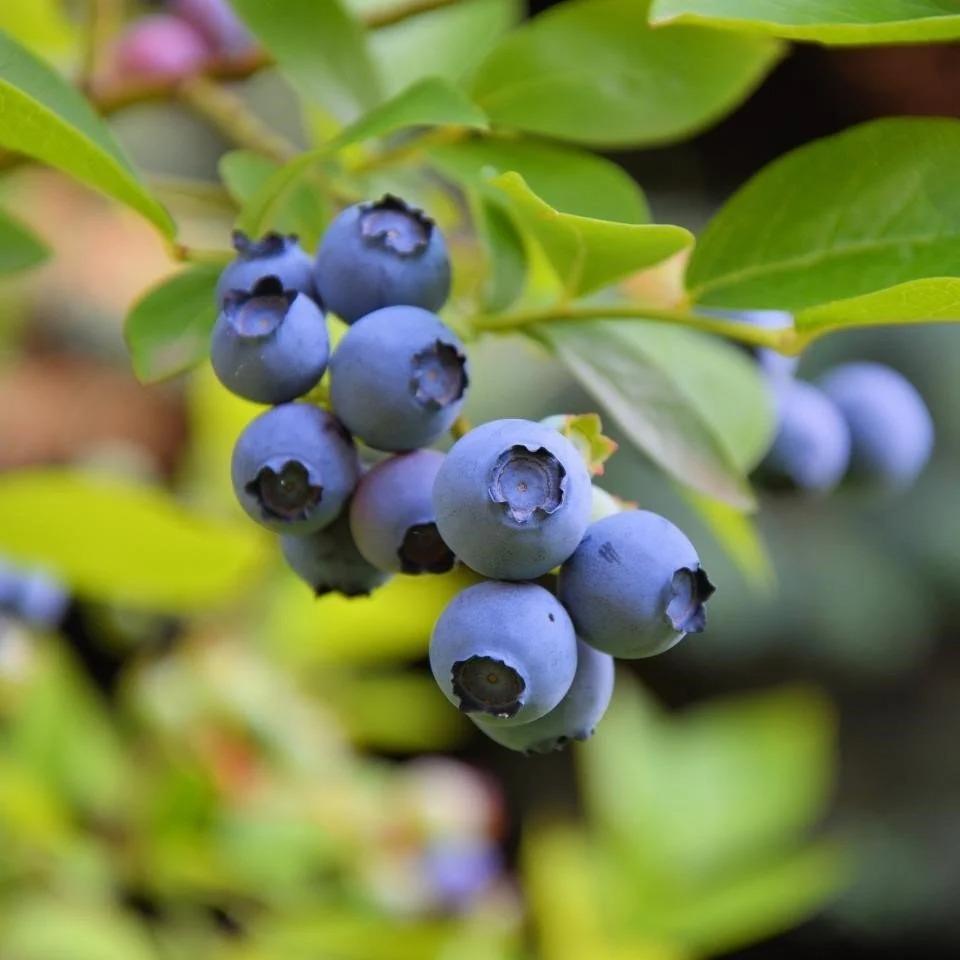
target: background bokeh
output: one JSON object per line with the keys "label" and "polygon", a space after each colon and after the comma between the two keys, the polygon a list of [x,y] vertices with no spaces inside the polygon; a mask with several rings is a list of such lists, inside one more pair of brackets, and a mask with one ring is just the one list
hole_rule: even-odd
{"label": "background bokeh", "polygon": [[[159,241],[132,216],[51,172],[23,167],[2,180],[3,202],[33,226],[55,251],[48,264],[0,287],[0,534],[10,564],[36,578],[34,616],[0,622],[0,957],[16,960],[183,958],[571,958],[955,956],[960,948],[960,653],[955,622],[960,609],[960,328],[940,327],[843,334],[815,346],[803,360],[804,375],[847,357],[881,359],[908,374],[928,400],[939,434],[935,458],[915,489],[890,499],[847,489],[823,501],[765,496],[758,521],[769,565],[749,556],[734,564],[692,504],[624,442],[602,480],[609,491],[669,516],[691,533],[718,588],[707,631],[660,658],[619,666],[617,701],[595,740],[551,757],[521,758],[480,739],[437,693],[423,659],[431,621],[464,579],[461,573],[427,582],[400,577],[369,600],[316,599],[282,567],[275,544],[241,524],[226,474],[233,439],[254,409],[220,390],[207,367],[160,386],[141,387],[131,374],[121,328],[129,304],[170,267]],[[680,146],[611,155],[644,185],[657,219],[698,229],[745,178],[789,148],[872,117],[902,114],[960,115],[960,47],[942,46],[840,51],[797,46],[746,104],[715,128]],[[225,141],[187,110],[151,103],[117,113],[112,126],[196,246],[221,247],[236,209],[216,178]],[[523,339],[505,336],[474,343],[470,420],[591,410],[593,406],[555,362]],[[302,141],[296,102],[268,70],[234,89],[293,141]],[[104,553],[103,578],[57,587],[57,561],[65,553]],[[69,21],[51,15],[39,43],[49,52],[70,47]],[[451,198],[427,192],[456,246],[463,243]],[[424,189],[401,179],[375,187]],[[663,274],[630,282],[666,285]]]}

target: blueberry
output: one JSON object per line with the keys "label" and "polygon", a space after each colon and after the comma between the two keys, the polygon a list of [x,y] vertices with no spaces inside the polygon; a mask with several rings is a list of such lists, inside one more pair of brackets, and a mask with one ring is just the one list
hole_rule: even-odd
{"label": "blueberry", "polygon": [[450,287],[450,264],[443,236],[429,217],[394,196],[386,195],[379,202],[357,204],[346,209],[331,223],[320,246],[315,267],[316,286],[326,306],[348,324],[382,307],[405,305],[417,306],[433,311],[439,310],[447,299]]}
{"label": "blueberry", "polygon": [[700,565],[696,550],[684,534],[666,519],[648,511],[629,510],[591,524],[580,546],[561,569],[557,594],[567,609],[581,638],[597,649],[618,657],[639,659],[667,651],[689,633],[703,631],[705,624],[704,603],[715,590]]}
{"label": "blueberry", "polygon": [[359,474],[359,462],[352,440],[334,416],[309,404],[293,403],[274,407],[254,419],[240,436],[234,449],[231,470],[234,490],[243,508],[255,521],[276,532],[306,534],[325,527],[337,517],[356,485]]}
{"label": "blueberry", "polygon": [[63,619],[70,601],[69,593],[58,580],[41,571],[33,571],[23,576],[17,604],[17,613],[27,623],[39,629],[50,629],[56,627]]}
{"label": "blueberry", "polygon": [[472,718],[479,729],[498,744],[522,753],[546,753],[563,748],[571,740],[585,740],[591,737],[610,702],[614,686],[614,662],[613,657],[577,640],[577,669],[571,687],[558,706],[542,717],[529,723],[516,726],[505,726],[486,723],[481,715]]}
{"label": "blueberry", "polygon": [[468,381],[467,365],[461,342],[435,315],[419,307],[397,306],[378,310],[362,318],[347,331],[333,355],[330,366],[332,406],[349,430],[373,448],[390,451],[406,451],[430,444],[450,428],[461,409]]}
{"label": "blueberry", "polygon": [[349,597],[366,596],[389,579],[388,575],[369,564],[360,554],[351,535],[348,516],[345,512],[328,526],[316,532],[302,536],[288,535],[281,537],[282,553],[289,566],[314,592],[318,597],[335,591]]}
{"label": "blueberry", "polygon": [[759,470],[760,477],[770,486],[816,492],[826,492],[836,486],[843,477],[850,460],[850,433],[839,409],[823,391],[804,381],[785,381],[775,385],[774,392],[777,403],[777,434]]}
{"label": "blueberry", "polygon": [[579,451],[555,430],[527,420],[509,419],[490,422],[471,431],[453,446],[439,472],[434,487],[433,496],[439,532],[460,560],[484,576],[513,580],[537,578],[563,562],[575,550],[590,520],[593,493],[589,474]]}
{"label": "blueberry", "polygon": [[433,674],[445,695],[465,713],[483,715],[486,723],[506,725],[526,723],[540,718],[558,705],[572,685],[576,669],[576,640],[570,618],[551,592],[535,584],[488,581],[465,589],[450,602],[437,621],[430,643],[430,661]]}
{"label": "blueberry", "polygon": [[115,69],[122,77],[155,80],[175,80],[195,74],[204,68],[213,52],[204,38],[191,24],[176,16],[159,14],[141,18],[134,22],[119,39],[115,52]]}
{"label": "blueberry", "polygon": [[934,429],[932,419],[922,397],[913,385],[895,369],[876,363],[858,362],[841,365],[827,373],[819,382],[820,387],[838,407],[850,430],[851,446],[851,472],[862,479],[896,489],[902,489],[912,484],[923,470],[931,455],[934,441]]}
{"label": "blueberry", "polygon": [[223,271],[218,280],[216,294],[218,303],[222,308],[228,294],[233,290],[251,293],[260,281],[269,276],[278,278],[284,290],[298,291],[316,299],[310,258],[300,246],[296,236],[292,235],[285,236],[271,232],[255,242],[240,230],[233,233],[233,243],[237,256]]}
{"label": "blueberry", "polygon": [[443,909],[461,911],[469,909],[496,881],[503,873],[503,858],[497,846],[485,838],[462,836],[440,837],[428,844],[422,858],[421,866],[428,888],[437,906]]}
{"label": "blueberry", "polygon": [[171,7],[176,14],[193,25],[202,34],[217,53],[227,57],[241,56],[252,52],[255,46],[253,36],[232,10],[228,0],[173,0]]}
{"label": "blueberry", "polygon": [[276,404],[291,401],[310,391],[320,380],[326,368],[329,356],[329,342],[324,314],[309,296],[290,290],[283,290],[279,280],[271,276],[260,280],[251,293],[235,291],[228,294],[213,332],[210,357],[215,373],[223,385],[238,395],[254,402]]}
{"label": "blueberry", "polygon": [[361,479],[350,507],[350,524],[357,547],[362,556],[380,570],[411,574],[447,572],[453,568],[456,559],[437,531],[431,497],[434,479],[444,459],[444,454],[430,450],[421,450],[412,453],[396,456],[378,464]]}

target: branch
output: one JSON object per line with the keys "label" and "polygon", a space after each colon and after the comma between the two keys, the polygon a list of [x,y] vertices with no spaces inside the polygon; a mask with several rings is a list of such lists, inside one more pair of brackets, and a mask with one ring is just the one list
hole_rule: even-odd
{"label": "branch", "polygon": [[529,326],[546,323],[569,322],[609,319],[632,319],[675,324],[737,341],[750,346],[768,348],[787,355],[800,354],[804,345],[802,337],[793,329],[774,330],[759,328],[748,323],[707,317],[684,310],[667,310],[635,304],[577,304],[566,306],[560,305],[539,311],[528,311],[476,317],[471,322],[474,330],[481,332],[514,332]]}

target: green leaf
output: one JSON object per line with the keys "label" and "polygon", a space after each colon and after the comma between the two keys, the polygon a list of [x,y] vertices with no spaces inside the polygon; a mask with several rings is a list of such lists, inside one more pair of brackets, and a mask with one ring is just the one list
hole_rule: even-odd
{"label": "green leaf", "polygon": [[935,277],[905,283],[860,296],[826,303],[799,311],[795,316],[795,326],[801,337],[812,339],[840,329],[888,325],[924,323],[960,323],[960,279],[951,277]]}
{"label": "green leaf", "polygon": [[928,118],[892,118],[868,123],[797,149],[761,171],[724,206],[705,231],[691,259],[686,280],[693,297],[705,303],[724,307],[797,309],[859,295],[914,280],[960,274],[960,121]]}
{"label": "green leaf", "polygon": [[680,492],[747,581],[756,590],[769,595],[775,587],[776,573],[769,552],[753,518],[742,510],[683,486]]}
{"label": "green leaf", "polygon": [[107,127],[83,98],[51,69],[4,33],[0,32],[0,104],[3,118],[0,124],[0,146],[37,159],[70,175],[141,213],[167,237],[174,236],[175,227],[168,213],[145,189]]}
{"label": "green leaf", "polygon": [[744,476],[767,449],[773,426],[772,405],[764,383],[751,361],[730,344],[686,330],[640,321],[603,320],[590,322],[563,322],[536,327],[532,333],[551,347],[582,387],[606,409],[631,441],[677,481],[740,509],[753,509],[754,499]]}
{"label": "green leaf", "polygon": [[439,77],[452,82],[457,82],[470,75],[498,39],[522,18],[522,4],[517,0],[459,0],[456,4],[425,12],[372,32],[367,40],[388,94],[396,94],[411,84],[428,76]]}
{"label": "green leaf", "polygon": [[658,910],[654,923],[665,938],[682,943],[698,954],[706,956],[733,951],[792,928],[814,914],[842,890],[849,878],[850,870],[844,853],[835,843],[819,842],[790,852],[774,862],[742,871],[724,874],[714,885],[698,889],[687,899]]}
{"label": "green leaf", "polygon": [[686,26],[651,29],[647,22],[647,3],[637,0],[567,0],[516,30],[501,41],[479,68],[473,84],[474,96],[494,122],[553,137],[609,147],[659,143],[677,140],[711,124],[741,102],[758,84],[781,55],[781,44],[769,38]]}
{"label": "green leaf", "polygon": [[694,238],[686,229],[669,225],[629,224],[577,216],[557,211],[535,194],[519,174],[511,172],[496,178],[492,183],[508,197],[512,208],[538,241],[571,295],[586,293],[608,285],[630,274],[660,262],[692,244]]}
{"label": "green leaf", "polygon": [[126,319],[125,336],[136,376],[143,382],[154,382],[187,370],[207,357],[211,332],[217,316],[215,288],[221,267],[210,265],[199,265],[177,273],[149,290],[135,303]]}
{"label": "green leaf", "polygon": [[[284,233],[297,235],[305,249],[311,250],[315,248],[330,217],[329,203],[322,189],[305,177],[284,190],[271,201],[260,218],[265,221],[262,227],[251,232],[258,235],[268,229]],[[219,166],[221,176],[230,194],[242,208],[254,205],[266,187],[282,168],[279,164],[251,151],[239,150],[228,153],[221,158]]]}
{"label": "green leaf", "polygon": [[451,125],[468,127],[482,130],[488,128],[488,121],[482,110],[472,103],[463,91],[441,78],[429,77],[415,83],[394,97],[370,111],[342,132],[326,149],[331,150],[376,137],[383,137],[407,127]]}
{"label": "green leaf", "polygon": [[652,0],[651,24],[687,23],[758,31],[785,39],[813,41],[824,44],[847,45],[913,43],[960,38],[960,13],[954,0],[805,0],[792,4],[777,0]]}
{"label": "green leaf", "polygon": [[69,50],[75,39],[75,29],[67,17],[60,0],[5,0],[0,6],[0,30],[41,56],[50,57],[62,54]]}
{"label": "green leaf", "polygon": [[833,764],[834,721],[830,708],[820,695],[808,690],[790,688],[719,701],[695,708],[678,718],[666,716],[621,675],[613,703],[589,749],[579,754],[588,807],[615,847],[621,848],[647,877],[671,878],[680,886],[708,883],[725,871],[738,871],[744,864],[779,858],[822,815],[829,796]]}
{"label": "green leaf", "polygon": [[429,162],[449,178],[461,184],[484,185],[497,176],[512,171],[519,173],[535,193],[551,206],[570,214],[627,223],[646,223],[649,219],[649,210],[641,188],[620,166],[595,154],[538,140],[498,137],[479,137],[453,144],[431,148],[428,153]]}
{"label": "green leaf", "polygon": [[40,264],[49,257],[50,251],[46,244],[41,240],[27,227],[4,212],[0,210],[0,274],[14,273]]}
{"label": "green leaf", "polygon": [[359,22],[345,10],[340,0],[284,0],[281,15],[275,5],[258,0],[230,0],[236,10],[276,60],[281,70],[300,94],[308,101],[328,110],[342,122],[350,122],[380,100],[380,85],[366,45],[364,32]]}
{"label": "green leaf", "polygon": [[98,599],[174,613],[200,609],[238,597],[247,586],[261,555],[261,541],[255,531],[242,526],[211,522],[189,512],[164,493],[115,480],[56,469],[11,472],[0,477],[0,551],[21,562],[44,567],[78,593]]}
{"label": "green leaf", "polygon": [[483,244],[486,275],[482,293],[485,307],[492,312],[504,310],[521,295],[527,276],[527,249],[517,225],[499,203],[493,202],[477,188],[467,188],[466,193],[476,234]]}
{"label": "green leaf", "polygon": [[91,903],[73,903],[61,898],[36,896],[29,898],[15,899],[4,908],[3,953],[17,960],[143,960],[158,960],[150,936],[133,918],[131,913]]}

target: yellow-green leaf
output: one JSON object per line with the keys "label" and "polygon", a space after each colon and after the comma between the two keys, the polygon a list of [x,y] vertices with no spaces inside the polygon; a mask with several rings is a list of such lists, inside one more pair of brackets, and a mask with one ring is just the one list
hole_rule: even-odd
{"label": "yellow-green leaf", "polygon": [[236,598],[248,587],[262,553],[263,542],[254,528],[213,522],[191,513],[163,492],[117,480],[58,469],[35,469],[8,473],[0,477],[0,551],[18,561],[46,568],[79,594],[139,607],[174,612],[194,610]]}

